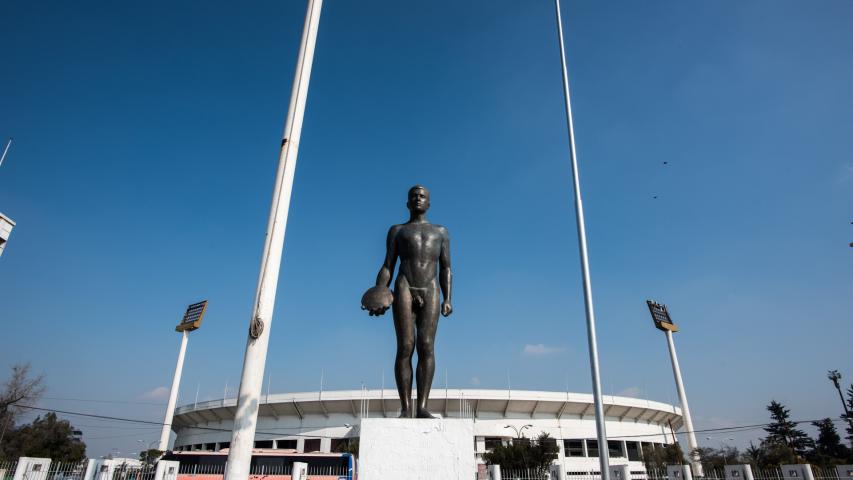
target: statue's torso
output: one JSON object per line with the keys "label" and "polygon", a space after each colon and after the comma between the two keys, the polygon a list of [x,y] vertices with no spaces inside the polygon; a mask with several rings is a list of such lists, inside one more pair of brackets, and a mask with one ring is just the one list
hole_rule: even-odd
{"label": "statue's torso", "polygon": [[400,270],[398,276],[398,282],[401,276],[405,277],[410,287],[423,288],[435,285],[437,268],[443,242],[447,232],[444,227],[427,223],[411,223],[400,225],[394,240],[397,252],[400,259]]}

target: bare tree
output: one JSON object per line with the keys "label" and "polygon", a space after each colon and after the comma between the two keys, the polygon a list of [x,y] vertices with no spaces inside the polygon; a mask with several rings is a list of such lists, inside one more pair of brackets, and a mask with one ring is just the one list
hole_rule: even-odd
{"label": "bare tree", "polygon": [[23,406],[32,405],[37,402],[46,389],[43,383],[44,375],[33,376],[31,372],[31,366],[28,362],[12,365],[10,377],[5,383],[0,391],[0,443],[8,428],[14,427],[16,419],[20,414]]}

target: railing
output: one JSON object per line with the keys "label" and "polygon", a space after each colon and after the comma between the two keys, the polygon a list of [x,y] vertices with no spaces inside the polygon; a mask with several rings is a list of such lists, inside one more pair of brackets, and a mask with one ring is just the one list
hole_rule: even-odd
{"label": "railing", "polygon": [[[154,480],[156,475],[156,465],[146,465],[120,464],[115,467],[113,471],[112,480]],[[108,480],[99,477],[97,472],[95,475],[95,480]],[[80,479],[71,479],[74,480],[82,480],[82,476]],[[50,480],[61,480],[59,479],[47,479]]]}
{"label": "railing", "polygon": [[[752,473],[755,480],[783,480],[785,477],[781,468],[768,468],[762,469],[756,468],[752,468]],[[811,469],[815,480],[839,480],[837,470],[833,467],[823,467],[815,465],[811,465]],[[725,480],[725,470],[717,468],[709,468],[705,467],[705,480]]]}
{"label": "railing", "polygon": [[539,472],[531,469],[505,469],[501,468],[501,480],[547,480],[551,477],[546,473]]}
{"label": "railing", "polygon": [[[631,471],[631,480],[669,480],[666,469],[650,469],[645,471]],[[781,468],[768,468],[762,469],[756,468],[752,468],[752,472],[754,480],[786,480]],[[823,467],[811,465],[812,472],[815,480],[845,480],[839,478],[837,471],[834,467]],[[573,471],[569,471],[565,473],[566,480],[600,480],[601,476],[598,472]],[[694,480],[726,480],[725,470],[717,468],[706,468],[704,470],[704,477],[693,476]]]}
{"label": "railing", "polygon": [[89,461],[85,460],[81,462],[52,462],[49,466],[45,480],[82,480],[85,475],[88,462]]}
{"label": "railing", "polygon": [[0,462],[0,480],[4,480],[11,479],[15,472],[17,465],[17,460],[12,461],[6,461]]}
{"label": "railing", "polygon": [[[224,475],[225,465],[199,465],[181,464],[178,473],[181,475]],[[284,465],[251,465],[249,474],[260,476],[292,475],[292,464],[286,464]],[[348,473],[348,467],[343,465],[308,465],[308,475],[325,476],[346,476]],[[124,480],[122,479],[112,479],[115,480]]]}

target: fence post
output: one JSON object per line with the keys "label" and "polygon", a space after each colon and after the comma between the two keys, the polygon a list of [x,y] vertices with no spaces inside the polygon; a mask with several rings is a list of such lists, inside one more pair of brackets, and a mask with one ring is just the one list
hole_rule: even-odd
{"label": "fence post", "polygon": [[155,480],[175,480],[177,476],[179,469],[179,461],[173,461],[161,460],[156,463]]}
{"label": "fence post", "polygon": [[747,464],[740,464],[738,465],[729,465],[725,466],[724,475],[725,473],[725,480],[754,480],[754,476],[752,470],[751,465]]}
{"label": "fence post", "polygon": [[51,463],[51,459],[30,457],[20,457],[13,478],[15,480],[45,480],[47,476],[49,467]]}
{"label": "fence post", "polygon": [[853,478],[853,465],[836,465],[836,469],[839,480],[847,478]]}
{"label": "fence post", "polygon": [[611,480],[631,480],[630,468],[628,464],[618,465],[614,465],[610,464],[610,472]]}
{"label": "fence post", "polygon": [[293,462],[292,473],[291,480],[308,480],[307,463],[301,462]]}
{"label": "fence post", "polygon": [[810,464],[798,464],[794,465],[781,465],[782,475],[785,480],[815,480]]}
{"label": "fence post", "polygon": [[565,477],[564,472],[564,466],[559,463],[551,464],[549,468],[550,475],[552,480],[564,480]]}
{"label": "fence post", "polygon": [[488,467],[489,479],[492,480],[502,480],[501,473],[501,469],[500,465],[489,465]]}
{"label": "fence post", "polygon": [[692,472],[689,464],[687,465],[667,465],[667,472],[668,480],[692,480]]}

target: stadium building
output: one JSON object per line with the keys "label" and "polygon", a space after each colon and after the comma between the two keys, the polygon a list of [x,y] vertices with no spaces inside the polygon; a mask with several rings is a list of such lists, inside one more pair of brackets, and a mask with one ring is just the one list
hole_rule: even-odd
{"label": "stadium building", "polygon": [[[520,435],[530,439],[546,431],[557,444],[559,451],[558,461],[567,473],[576,475],[598,473],[599,468],[593,400],[590,394],[536,391],[461,389],[433,389],[428,408],[434,415],[446,418],[470,418],[474,421],[475,446],[478,462],[482,462],[482,454]],[[302,453],[338,451],[343,445],[359,437],[360,418],[398,417],[399,401],[395,390],[350,390],[263,395],[259,409],[255,448],[272,449]],[[641,452],[674,442],[674,434],[682,425],[681,410],[673,405],[629,397],[604,396],[603,401],[611,465],[629,464],[632,471],[644,472]],[[237,399],[229,398],[182,406],[177,409],[172,424],[177,436],[173,449],[177,451],[218,451],[229,446]]]}

